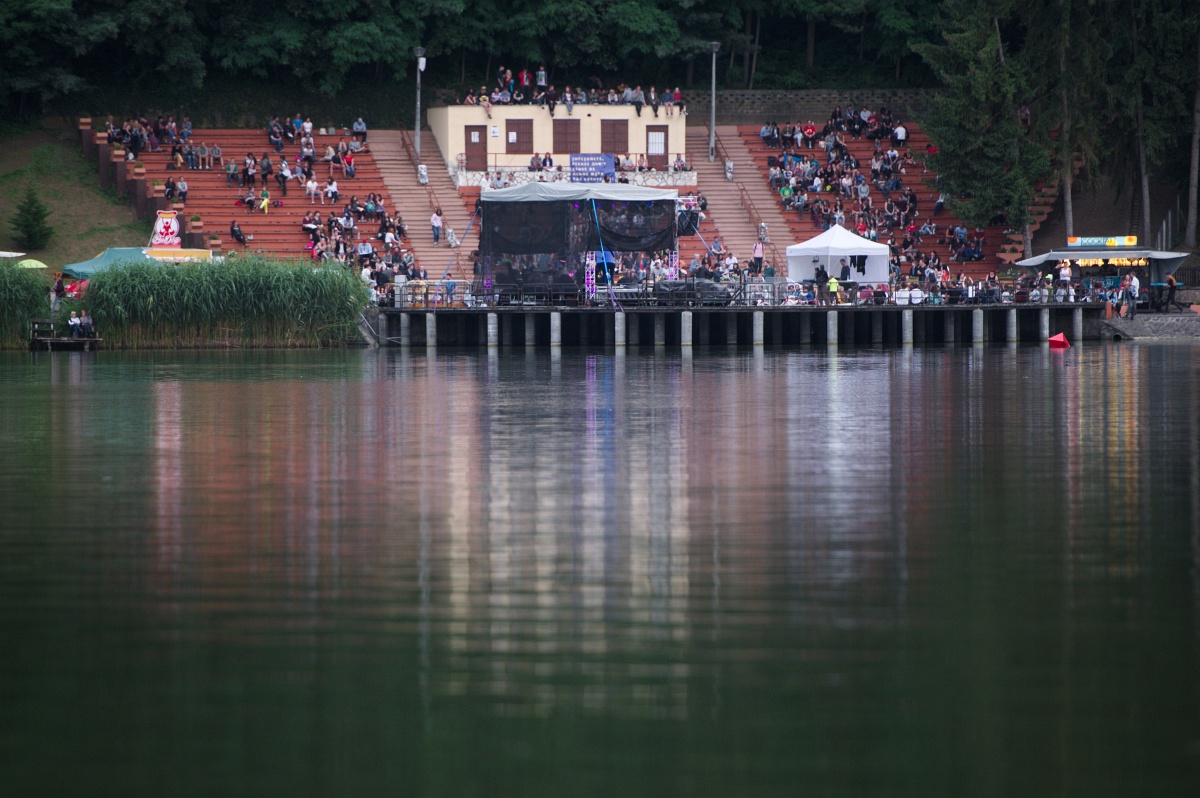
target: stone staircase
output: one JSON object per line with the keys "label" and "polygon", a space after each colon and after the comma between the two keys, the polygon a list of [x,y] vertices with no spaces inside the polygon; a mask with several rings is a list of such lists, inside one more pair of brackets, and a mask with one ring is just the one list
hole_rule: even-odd
{"label": "stone staircase", "polygon": [[[758,221],[767,221],[777,255],[768,249],[766,261],[776,260],[775,266],[780,274],[787,273],[782,251],[789,242],[787,225],[767,187],[762,185],[749,153],[739,140],[734,127],[716,127],[719,143],[716,162],[708,163],[708,128],[703,126],[688,127],[686,138],[689,156],[698,177],[698,187],[707,199],[710,213],[717,221],[724,245],[743,262],[752,257],[753,248],[758,236]],[[724,160],[727,155],[734,163],[734,181],[725,180]],[[753,206],[755,215],[746,206],[747,199]]]}
{"label": "stone staircase", "polygon": [[[369,142],[375,163],[393,201],[408,228],[408,236],[418,260],[427,271],[430,278],[440,278],[449,265],[449,276],[459,279],[470,279],[472,272],[470,253],[479,246],[478,223],[466,235],[472,209],[459,194],[450,176],[431,133],[422,131],[423,159],[427,167],[429,182],[425,187],[418,183],[410,136],[407,131],[391,130],[371,130]],[[429,219],[435,207],[441,207],[444,219],[444,230],[441,245],[434,247]],[[453,229],[460,238],[461,247],[453,250],[446,245],[445,229]]]}

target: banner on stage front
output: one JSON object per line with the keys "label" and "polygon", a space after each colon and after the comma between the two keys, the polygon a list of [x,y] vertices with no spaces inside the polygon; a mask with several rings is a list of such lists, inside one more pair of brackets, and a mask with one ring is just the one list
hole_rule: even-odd
{"label": "banner on stage front", "polygon": [[614,166],[614,156],[610,154],[571,154],[569,158],[570,176],[570,182],[577,183],[602,183],[605,176],[613,177],[615,173]]}

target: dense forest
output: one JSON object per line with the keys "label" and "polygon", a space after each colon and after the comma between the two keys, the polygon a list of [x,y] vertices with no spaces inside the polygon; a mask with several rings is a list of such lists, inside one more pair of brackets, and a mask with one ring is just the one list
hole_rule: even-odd
{"label": "dense forest", "polygon": [[921,121],[939,147],[929,157],[965,216],[980,221],[1002,210],[1019,227],[1034,183],[1055,175],[1063,180],[1068,229],[1072,222],[1072,163],[1080,159],[1087,177],[1106,176],[1142,191],[1143,230],[1149,230],[1149,175],[1171,175],[1190,192],[1187,244],[1194,247],[1197,164],[1200,152],[1200,5],[1193,0],[749,0],[736,4],[707,0],[366,0],[288,0],[266,5],[229,0],[0,0],[0,101],[17,114],[64,107],[99,86],[124,86],[133,95],[154,84],[194,96],[219,82],[294,87],[334,101],[347,87],[411,82],[415,45],[426,48],[428,84],[455,89],[488,81],[496,67],[545,64],[559,83],[589,78],[706,86],[711,42],[719,42],[719,84],[724,88],[778,88],[915,86],[942,89]]}

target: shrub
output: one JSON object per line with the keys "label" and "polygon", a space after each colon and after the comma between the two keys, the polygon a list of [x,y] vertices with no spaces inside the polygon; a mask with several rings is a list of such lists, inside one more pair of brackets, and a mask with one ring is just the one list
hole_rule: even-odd
{"label": "shrub", "polygon": [[37,250],[47,246],[53,234],[53,229],[48,222],[49,211],[36,192],[32,184],[27,186],[26,195],[19,205],[11,222],[17,243],[24,249]]}
{"label": "shrub", "polygon": [[39,269],[17,268],[13,261],[0,261],[0,347],[20,346],[28,340],[28,322],[30,318],[49,315],[49,284],[46,273]]}

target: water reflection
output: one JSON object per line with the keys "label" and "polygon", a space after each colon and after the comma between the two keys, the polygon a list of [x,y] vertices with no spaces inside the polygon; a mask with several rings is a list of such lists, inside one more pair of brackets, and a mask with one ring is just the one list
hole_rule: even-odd
{"label": "water reflection", "polygon": [[[736,773],[752,772],[778,789],[809,785],[928,794],[927,767],[951,785],[996,778],[999,792],[1103,790],[1104,776],[1130,772],[1169,791],[1195,774],[1197,650],[1200,646],[1200,440],[1195,347],[1169,347],[904,349],[614,355],[493,351],[484,354],[330,353],[9,357],[0,373],[0,475],[9,484],[0,550],[0,629],[38,655],[37,628],[122,628],[122,646],[95,632],[56,645],[53,663],[96,659],[105,672],[77,679],[136,708],[147,689],[175,713],[174,738],[184,740],[214,702],[226,712],[216,731],[268,708],[296,729],[284,738],[309,746],[325,737],[307,724],[306,708],[336,696],[345,735],[368,749],[412,720],[411,746],[450,771],[458,761],[447,727],[517,736],[484,759],[523,756],[589,772],[651,744],[679,759],[677,775],[710,795],[736,791]],[[0,731],[39,727],[57,700],[30,688],[38,678],[0,654],[12,718]],[[617,728],[627,736],[555,753],[537,727],[588,740]],[[75,750],[101,739],[100,703],[85,700]],[[52,569],[19,570],[49,529],[59,530]],[[1130,758],[1143,735],[1163,744],[1155,769]],[[83,502],[56,502],[46,485],[70,485]],[[242,686],[239,700],[208,694],[229,679]],[[470,792],[471,776],[460,774],[441,791]],[[318,761],[357,784],[344,760]],[[1021,775],[1004,765],[1017,756],[1033,764]],[[66,588],[55,605],[32,598]],[[134,739],[156,733],[145,718]]]}

